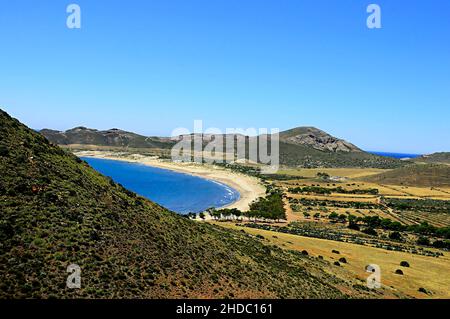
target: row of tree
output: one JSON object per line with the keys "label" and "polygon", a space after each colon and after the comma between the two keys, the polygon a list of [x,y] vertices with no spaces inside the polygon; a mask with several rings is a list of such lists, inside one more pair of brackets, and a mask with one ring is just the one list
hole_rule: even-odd
{"label": "row of tree", "polygon": [[450,227],[436,227],[426,222],[422,222],[421,224],[409,225],[404,225],[399,222],[386,218],[381,218],[377,216],[369,216],[361,217],[349,216],[349,220],[351,224],[356,224],[360,222],[364,224],[368,227],[375,228],[379,228],[387,230],[396,231],[407,231],[418,234],[425,235],[432,235],[443,238],[450,239]]}
{"label": "row of tree", "polygon": [[235,208],[231,209],[217,209],[211,208],[207,210],[211,217],[217,220],[235,220],[233,219],[242,220],[245,218],[248,220],[258,221],[259,220],[267,220],[278,221],[286,219],[286,213],[284,208],[284,204],[282,199],[282,195],[277,192],[273,192],[265,197],[261,197],[251,203],[249,211],[243,212]]}
{"label": "row of tree", "polygon": [[308,193],[320,194],[324,195],[328,195],[332,193],[349,194],[360,194],[377,195],[379,192],[379,190],[374,188],[364,189],[355,189],[349,190],[345,189],[340,186],[331,188],[329,188],[318,186],[307,186],[303,187],[297,187],[289,188],[288,191],[293,194]]}

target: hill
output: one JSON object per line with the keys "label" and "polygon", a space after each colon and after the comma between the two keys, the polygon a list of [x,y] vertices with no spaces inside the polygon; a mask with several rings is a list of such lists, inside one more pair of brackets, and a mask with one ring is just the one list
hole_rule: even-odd
{"label": "hill", "polygon": [[379,156],[367,153],[368,152],[348,151],[321,151],[309,146],[280,142],[280,163],[285,166],[289,167],[304,168],[381,168],[385,169],[402,167],[408,164],[408,162],[386,157]]}
{"label": "hill", "polygon": [[62,132],[48,129],[44,129],[40,131],[47,139],[56,144],[61,145],[69,145],[78,144],[104,146],[140,148],[159,148],[163,149],[172,147],[175,143],[168,138],[150,137],[146,137],[138,134],[117,129],[112,129],[101,131],[84,127],[78,127]]}
{"label": "hill", "polygon": [[[328,264],[315,258],[265,245],[247,233],[226,230],[220,227],[192,221],[169,211],[125,189],[120,185],[96,172],[85,162],[60,148],[0,110],[0,260],[0,298],[214,298],[323,298],[366,297],[371,294],[329,274]],[[81,289],[66,289],[67,268],[71,263],[81,266]]]}
{"label": "hill", "polygon": [[365,152],[353,144],[342,139],[337,138],[319,129],[312,127],[298,127],[280,133],[280,164],[290,167],[313,168],[325,167],[332,168],[340,168],[345,167],[350,168],[354,167],[373,168],[396,168],[406,165],[405,161],[375,155]]}
{"label": "hill", "polygon": [[415,164],[393,170],[379,174],[370,176],[363,178],[364,181],[384,184],[399,185],[422,187],[450,187],[450,166],[438,164]]}
{"label": "hill", "polygon": [[[299,127],[280,133],[280,164],[289,167],[303,167],[307,168],[326,167],[334,168],[345,167],[390,168],[403,167],[407,162],[391,158],[374,155],[363,151],[354,145],[344,140],[334,137],[323,131],[312,127]],[[146,153],[149,149],[162,149],[166,156],[170,155],[170,150],[177,140],[161,137],[151,137],[147,138],[141,135],[116,129],[101,131],[79,127],[63,132],[45,129],[40,132],[52,142],[61,145],[109,146],[119,148],[134,148],[133,152],[141,150]],[[212,135],[202,135],[203,143],[205,145],[212,140]],[[247,144],[250,139],[246,136]]]}
{"label": "hill", "polygon": [[435,163],[450,164],[450,152],[438,152],[440,153],[435,153],[427,155],[425,155],[415,158],[414,161],[420,163]]}
{"label": "hill", "polygon": [[335,137],[319,129],[312,127],[300,127],[292,129],[280,133],[280,141],[291,144],[309,146],[317,150],[323,151],[338,152],[362,152],[362,150],[350,143],[344,140]]}

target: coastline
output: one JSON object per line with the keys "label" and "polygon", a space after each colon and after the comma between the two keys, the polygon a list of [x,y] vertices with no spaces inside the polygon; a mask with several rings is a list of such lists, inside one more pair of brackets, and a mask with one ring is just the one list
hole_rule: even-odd
{"label": "coastline", "polygon": [[116,160],[142,164],[150,166],[174,171],[200,177],[208,180],[215,181],[230,187],[239,192],[239,200],[220,208],[235,208],[244,211],[248,211],[250,203],[259,197],[265,196],[265,189],[257,178],[238,173],[219,167],[206,164],[188,163],[178,163],[166,161],[153,157],[136,154],[126,154],[118,152],[100,151],[79,151],[73,153],[79,157],[90,157],[94,158]]}

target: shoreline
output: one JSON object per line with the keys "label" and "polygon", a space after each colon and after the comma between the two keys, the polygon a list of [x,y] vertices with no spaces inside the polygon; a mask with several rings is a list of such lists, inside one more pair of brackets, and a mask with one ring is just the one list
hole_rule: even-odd
{"label": "shoreline", "polygon": [[78,151],[73,153],[79,157],[90,157],[94,158],[115,160],[141,164],[154,167],[171,170],[176,172],[188,174],[223,184],[232,188],[239,193],[239,198],[234,202],[219,208],[235,208],[244,211],[248,211],[250,203],[259,197],[265,196],[265,188],[256,177],[253,177],[239,173],[233,172],[229,170],[208,164],[186,163],[176,163],[162,160],[155,157],[146,156],[138,154],[125,154],[120,152],[98,151]]}

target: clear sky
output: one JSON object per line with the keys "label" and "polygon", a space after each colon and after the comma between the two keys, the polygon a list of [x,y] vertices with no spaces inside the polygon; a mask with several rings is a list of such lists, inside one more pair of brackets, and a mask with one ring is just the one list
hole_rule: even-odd
{"label": "clear sky", "polygon": [[[285,129],[306,125],[315,126],[368,150],[417,153],[426,153],[450,150],[450,1],[446,0],[290,0],[124,0],[120,1],[74,0],[0,0],[0,107],[32,128],[50,128],[62,130],[81,125],[101,129],[116,127],[148,135],[169,135],[177,127],[192,128],[194,119],[203,119],[205,127],[232,128],[264,127]],[[66,27],[66,6],[75,2],[81,6],[81,30],[71,30]],[[366,7],[371,3],[379,4],[382,11],[382,29],[366,28]]]}

